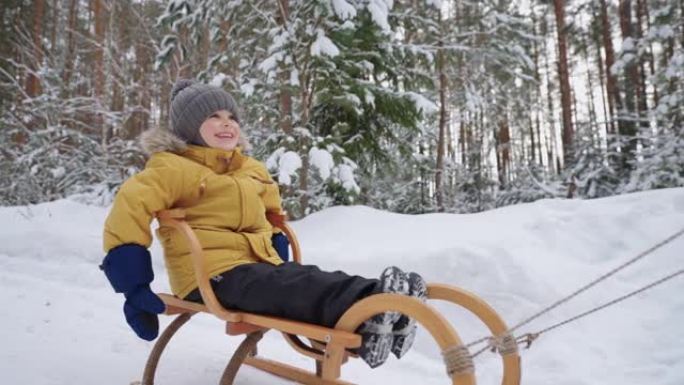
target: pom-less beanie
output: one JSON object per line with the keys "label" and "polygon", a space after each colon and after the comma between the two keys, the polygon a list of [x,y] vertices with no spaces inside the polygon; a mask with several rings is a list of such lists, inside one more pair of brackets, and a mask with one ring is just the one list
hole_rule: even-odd
{"label": "pom-less beanie", "polygon": [[188,79],[178,79],[174,85],[171,95],[170,119],[172,131],[179,137],[187,143],[203,146],[207,145],[201,137],[199,130],[203,122],[216,111],[223,110],[228,110],[239,123],[237,104],[229,93],[218,87],[201,83]]}

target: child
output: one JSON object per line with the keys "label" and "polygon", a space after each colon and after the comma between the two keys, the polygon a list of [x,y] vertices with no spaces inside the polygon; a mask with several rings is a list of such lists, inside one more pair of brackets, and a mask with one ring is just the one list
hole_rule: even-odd
{"label": "child", "polygon": [[[150,255],[147,249],[152,241],[150,226],[156,212],[171,208],[185,208],[187,220],[202,244],[213,290],[223,307],[333,327],[344,312],[356,302],[370,295],[384,292],[404,294],[426,299],[425,281],[415,273],[407,274],[395,267],[386,268],[379,280],[347,275],[342,272],[324,272],[317,268],[283,261],[287,248],[286,238],[266,220],[266,212],[282,212],[278,188],[262,163],[241,153],[248,144],[241,132],[237,105],[231,95],[220,88],[180,79],[173,87],[170,110],[171,130],[156,129],[143,135],[143,147],[152,154],[144,169],[121,185],[105,223],[104,248],[107,254],[101,267],[115,290],[125,295],[124,312],[127,322],[141,339],[154,340],[158,333],[158,314],[164,311],[165,305],[150,289],[153,274]],[[397,313],[388,312],[371,317],[358,329],[363,341],[358,353],[372,368],[385,362],[391,350],[399,359],[410,347],[415,335],[415,321]],[[191,263],[189,247],[179,233],[163,225],[156,233],[163,247],[171,289],[177,297],[201,303]]]}

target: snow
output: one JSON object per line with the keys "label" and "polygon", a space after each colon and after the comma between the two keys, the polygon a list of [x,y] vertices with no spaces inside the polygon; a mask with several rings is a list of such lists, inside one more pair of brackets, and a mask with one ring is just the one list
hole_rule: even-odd
{"label": "snow", "polygon": [[393,5],[391,1],[383,0],[370,0],[367,5],[368,10],[374,23],[384,32],[389,33],[391,30],[388,20],[388,16],[389,12]]}
{"label": "snow", "polygon": [[[474,214],[399,215],[362,206],[329,208],[292,223],[302,245],[304,260],[330,270],[340,269],[365,276],[377,276],[384,266],[392,264],[421,273],[428,281],[454,284],[478,294],[498,311],[512,326],[681,229],[684,224],[684,188],[645,192],[589,201],[571,200],[545,200]],[[140,340],[128,328],[121,313],[123,297],[113,292],[98,266],[102,258],[101,231],[107,209],[64,200],[30,206],[0,208],[0,287],[3,293],[0,309],[0,370],[5,384],[57,385],[77,382],[118,385],[139,381],[152,343]],[[636,297],[541,336],[529,350],[522,350],[523,385],[574,384],[678,385],[684,383],[684,295],[684,277],[679,277]],[[196,315],[169,344],[158,369],[157,384],[216,383],[239,338],[225,336],[223,322],[206,315]],[[680,237],[617,275],[525,327],[520,332],[536,331],[638,288],[683,267],[684,238]],[[402,360],[390,359],[382,368],[370,370],[359,360],[353,360],[343,368],[343,379],[357,383],[448,384],[437,347],[422,329],[413,348]],[[485,335],[483,327],[473,316],[443,303],[435,303],[467,343]],[[313,362],[294,353],[277,333],[268,333],[260,345],[261,353],[311,370]],[[475,359],[479,384],[501,384],[501,358],[487,352]],[[246,367],[239,371],[235,384],[286,384],[282,380]],[[155,278],[153,290],[169,291],[159,245],[153,244]],[[162,327],[173,319],[161,316]]]}
{"label": "snow", "polygon": [[228,76],[222,73],[217,73],[212,79],[209,83],[211,85],[217,87],[222,87],[225,79],[229,78]]}
{"label": "snow", "polygon": [[318,29],[316,39],[313,43],[310,48],[312,56],[319,56],[326,55],[330,57],[334,57],[340,54],[339,48],[327,37],[322,29]]}
{"label": "snow", "polygon": [[283,148],[280,148],[273,153],[269,158],[266,163],[267,168],[278,171],[278,184],[289,186],[292,182],[291,178],[302,165],[302,161],[298,154],[292,151],[287,151]]}
{"label": "snow", "polygon": [[314,147],[312,147],[309,152],[309,158],[312,166],[318,170],[320,176],[323,180],[327,180],[330,176],[331,172],[335,165],[332,155],[328,151]]}
{"label": "snow", "polygon": [[356,8],[351,4],[350,4],[345,0],[332,0],[333,9],[336,15],[342,20],[352,19],[352,18],[356,17]]}
{"label": "snow", "polygon": [[404,92],[403,94],[415,103],[417,109],[423,113],[428,114],[436,112],[439,110],[439,107],[433,102],[428,99],[422,95],[415,92]]}

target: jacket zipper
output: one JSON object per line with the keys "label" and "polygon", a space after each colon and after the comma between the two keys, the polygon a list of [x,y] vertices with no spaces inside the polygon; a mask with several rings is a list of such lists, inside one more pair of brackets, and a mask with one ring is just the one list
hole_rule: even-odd
{"label": "jacket zipper", "polygon": [[234,181],[238,189],[239,201],[240,207],[239,212],[240,210],[240,216],[238,224],[238,228],[237,231],[240,232],[242,231],[245,214],[244,203],[243,191],[239,181],[234,176],[230,176]]}

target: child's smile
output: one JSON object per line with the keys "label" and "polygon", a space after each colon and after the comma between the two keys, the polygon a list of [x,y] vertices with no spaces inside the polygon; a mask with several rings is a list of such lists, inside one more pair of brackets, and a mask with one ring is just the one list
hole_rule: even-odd
{"label": "child's smile", "polygon": [[217,148],[229,151],[234,149],[238,145],[240,134],[240,125],[234,118],[231,113],[225,110],[220,110],[208,117],[202,124],[199,131],[202,138],[209,147]]}

